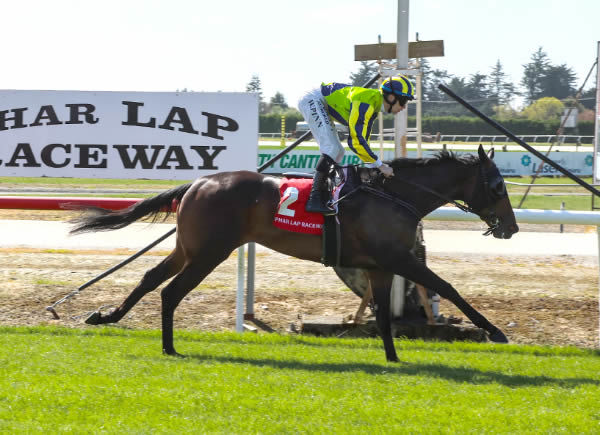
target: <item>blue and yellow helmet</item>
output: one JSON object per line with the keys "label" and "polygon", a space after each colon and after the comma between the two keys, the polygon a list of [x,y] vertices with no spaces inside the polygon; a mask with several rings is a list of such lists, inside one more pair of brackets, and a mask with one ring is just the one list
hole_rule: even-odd
{"label": "blue and yellow helmet", "polygon": [[415,97],[415,88],[412,82],[406,77],[402,75],[397,75],[399,76],[390,77],[384,80],[380,88],[383,94],[393,94],[398,96],[402,96],[409,100],[413,100]]}

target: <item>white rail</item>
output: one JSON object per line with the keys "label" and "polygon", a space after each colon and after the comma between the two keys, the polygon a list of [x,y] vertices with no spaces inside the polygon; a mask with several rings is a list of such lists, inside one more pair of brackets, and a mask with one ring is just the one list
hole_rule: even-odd
{"label": "white rail", "polygon": [[[563,224],[600,226],[600,212],[584,211],[550,210],[524,209],[515,209],[514,211],[518,223],[545,224]],[[443,221],[480,221],[479,217],[473,214],[464,212],[454,207],[441,207],[425,217],[425,219]]]}

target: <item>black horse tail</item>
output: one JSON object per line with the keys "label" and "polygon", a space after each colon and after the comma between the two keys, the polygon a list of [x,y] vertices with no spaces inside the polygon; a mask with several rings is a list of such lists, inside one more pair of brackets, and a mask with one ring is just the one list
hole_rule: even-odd
{"label": "black horse tail", "polygon": [[124,209],[115,211],[110,210],[98,207],[85,207],[86,214],[70,221],[76,225],[69,233],[74,234],[98,231],[108,231],[123,228],[136,221],[147,216],[152,217],[152,222],[156,222],[159,213],[165,212],[165,220],[172,211],[172,205],[174,200],[179,201],[190,187],[193,183],[189,183],[174,188],[136,203]]}

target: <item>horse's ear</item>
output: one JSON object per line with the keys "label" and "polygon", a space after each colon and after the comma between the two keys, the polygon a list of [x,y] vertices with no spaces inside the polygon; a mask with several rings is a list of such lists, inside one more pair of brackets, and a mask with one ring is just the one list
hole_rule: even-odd
{"label": "horse's ear", "polygon": [[482,145],[480,143],[478,150],[478,154],[479,158],[482,163],[487,161],[488,159],[489,161],[488,156],[485,152]]}
{"label": "horse's ear", "polygon": [[492,159],[493,161],[495,154],[494,148],[492,148],[488,151],[487,155],[491,161]]}

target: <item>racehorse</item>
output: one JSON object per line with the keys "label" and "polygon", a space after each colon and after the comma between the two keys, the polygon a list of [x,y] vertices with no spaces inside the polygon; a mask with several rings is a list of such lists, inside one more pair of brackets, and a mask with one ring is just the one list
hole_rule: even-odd
{"label": "racehorse", "polygon": [[[493,161],[493,148],[487,155],[480,145],[477,157],[469,154],[458,155],[444,151],[432,158],[422,159],[399,158],[389,162],[395,174],[392,178],[375,178],[369,189],[359,189],[338,203],[338,217],[341,228],[341,266],[366,269],[373,292],[376,321],[382,337],[387,361],[398,361],[391,332],[390,303],[390,287],[394,275],[399,275],[436,292],[456,305],[474,325],[487,331],[490,341],[509,342],[504,334],[462,298],[454,287],[439,277],[410,252],[414,245],[417,223],[428,213],[449,202],[478,215],[489,227],[486,233],[498,238],[509,239],[518,229],[503,179]],[[168,279],[174,277],[161,293],[162,339],[163,353],[178,356],[173,344],[173,312],[183,298],[238,247],[249,242],[256,242],[276,251],[302,259],[319,262],[322,254],[322,236],[288,232],[272,224],[281,199],[277,177],[246,171],[217,173],[169,190],[119,211],[95,209],[79,218],[71,233],[119,229],[147,216],[156,218],[161,211],[171,209],[173,201],[178,201],[177,212],[176,247],[161,263],[146,272],[139,284],[117,309],[108,314],[94,313],[86,321],[91,324],[117,323],[142,297]],[[367,178],[378,170],[366,168],[356,168],[358,177]]]}

